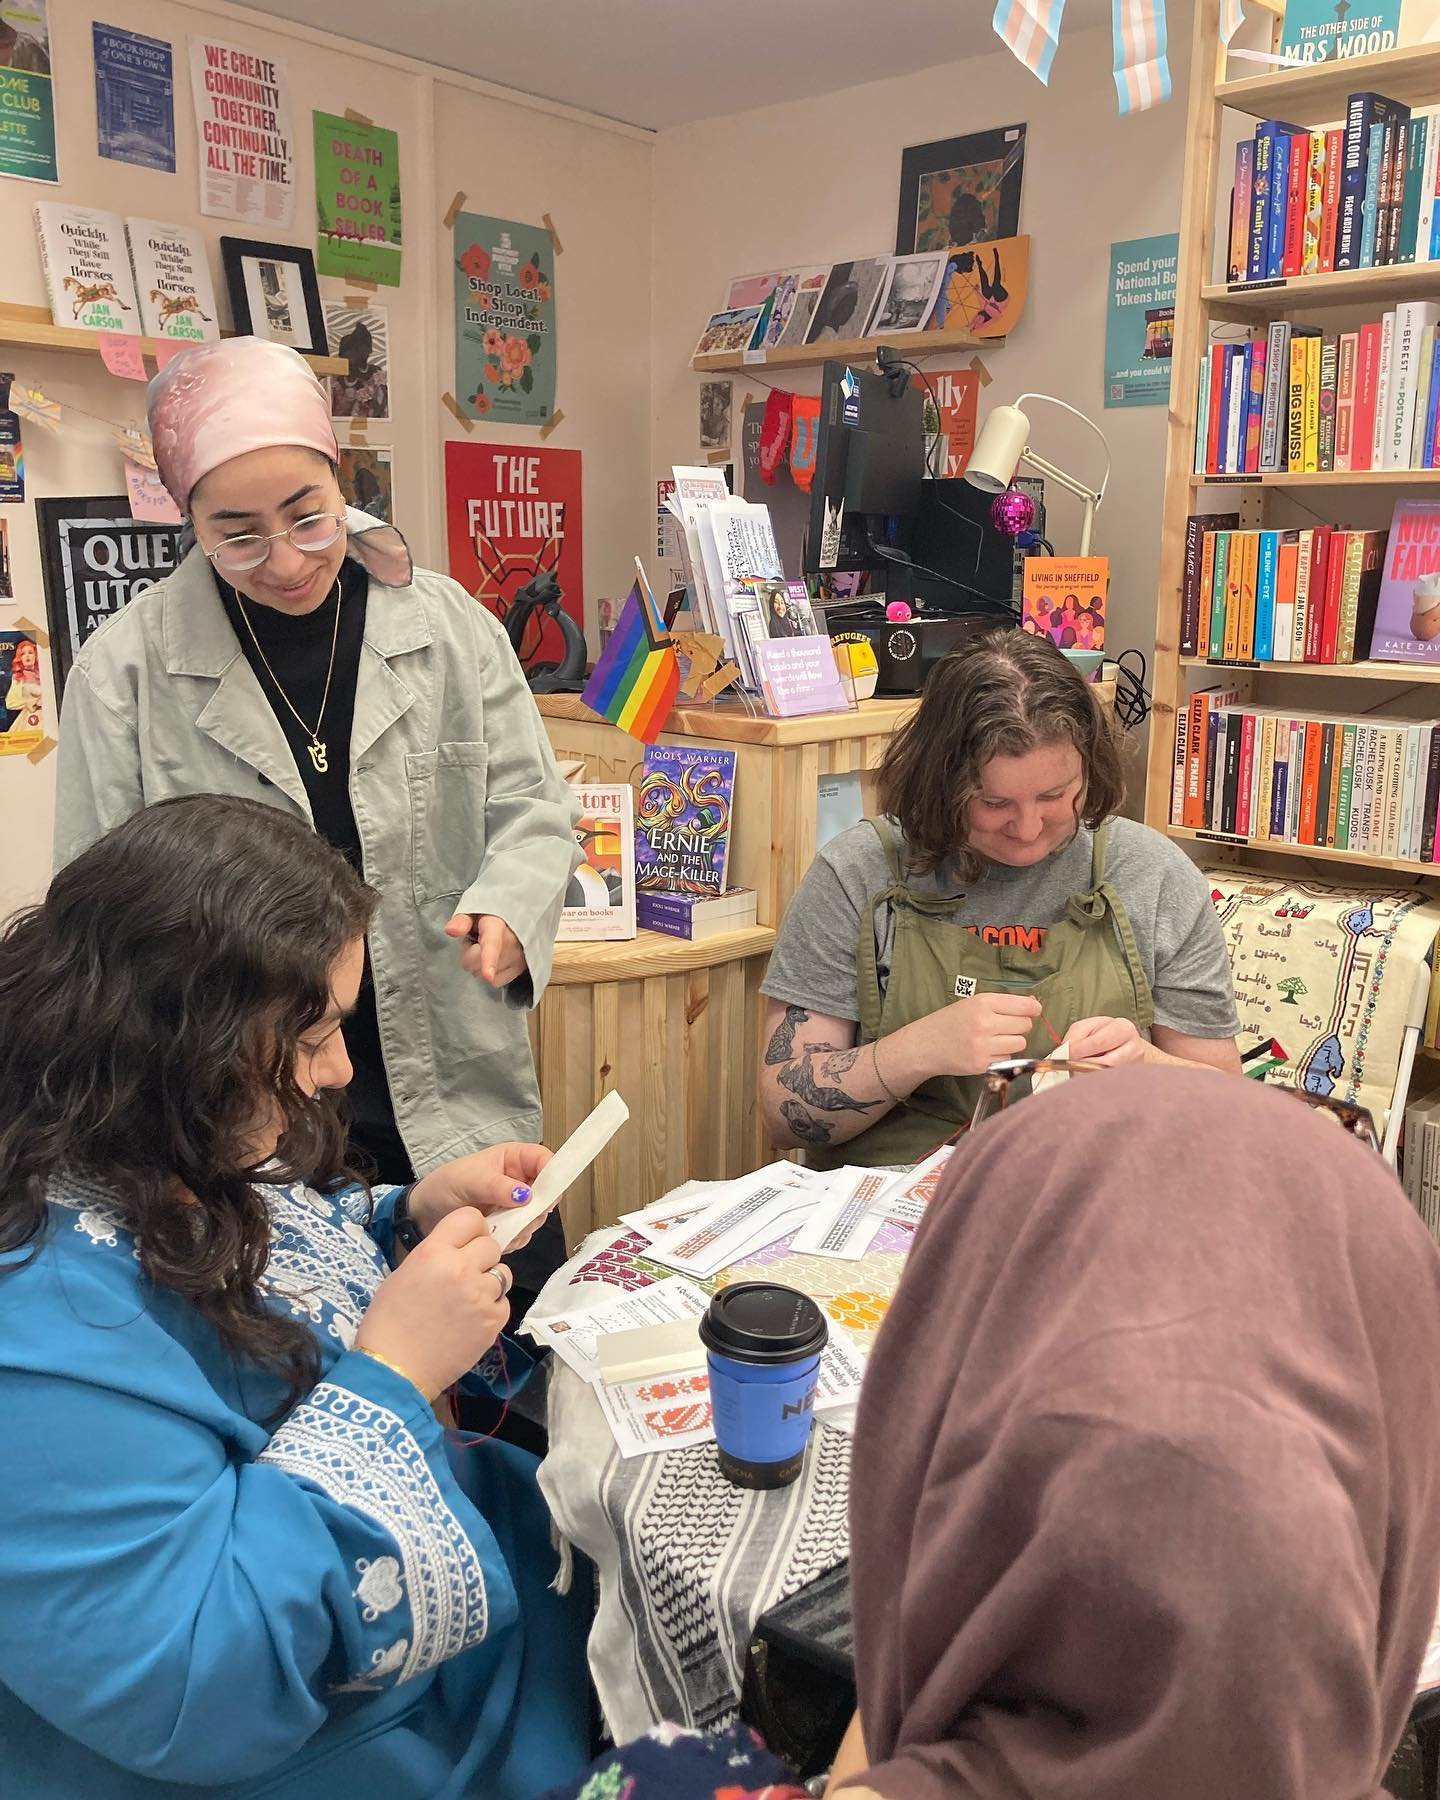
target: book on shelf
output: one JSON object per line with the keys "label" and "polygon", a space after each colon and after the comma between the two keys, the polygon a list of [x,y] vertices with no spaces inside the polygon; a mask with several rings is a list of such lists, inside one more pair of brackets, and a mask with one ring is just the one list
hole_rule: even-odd
{"label": "book on shelf", "polygon": [[125,226],[143,330],[149,337],[197,342],[220,337],[214,291],[202,237],[190,227],[143,219],[126,219]]}
{"label": "book on shelf", "polygon": [[56,325],[141,336],[141,322],[122,220],[113,213],[42,200],[34,206],[43,270],[52,316]]}
{"label": "book on shelf", "polygon": [[608,784],[575,783],[572,789],[580,812],[572,830],[583,859],[568,883],[557,934],[558,941],[631,940],[636,934],[635,847],[633,816],[633,793],[628,783]]}
{"label": "book on shelf", "polygon": [[1381,570],[1376,611],[1369,652],[1371,657],[1384,661],[1440,664],[1440,500],[1401,498],[1395,502]]}
{"label": "book on shelf", "polygon": [[1440,809],[1440,720],[1411,721],[1366,715],[1333,717],[1243,703],[1219,689],[1194,694],[1177,727],[1171,799],[1171,822],[1191,830],[1247,841],[1329,849],[1361,857],[1429,864],[1435,863],[1437,813]]}
{"label": "book on shelf", "polygon": [[637,899],[637,919],[641,927],[677,937],[698,941],[754,926],[757,921],[758,897],[754,889],[732,889],[711,895],[669,893],[656,891],[642,892]]}
{"label": "book on shelf", "polygon": [[644,753],[635,823],[636,892],[719,894],[725,892],[737,754],[724,748],[663,745],[648,745]]}
{"label": "book on shelf", "polygon": [[1211,345],[1202,357],[1197,379],[1196,472],[1208,476],[1440,468],[1440,302],[1404,301],[1378,319],[1329,335],[1315,327],[1278,320],[1252,335]]}
{"label": "book on shelf", "polygon": [[1219,663],[1299,663],[1344,665],[1372,654],[1386,534],[1322,526],[1293,529],[1241,530],[1235,515],[1191,515],[1186,524],[1181,600],[1181,652]]}
{"label": "book on shelf", "polygon": [[1231,285],[1440,259],[1436,201],[1440,168],[1440,108],[1412,109],[1383,95],[1366,91],[1348,96],[1344,126],[1309,131],[1281,120],[1266,120],[1236,146],[1226,245],[1226,279]]}
{"label": "book on shelf", "polygon": [[[1405,1109],[1401,1169],[1406,1194],[1434,1238],[1440,1242],[1440,1094],[1431,1093],[1410,1100]],[[1427,1027],[1425,1041],[1428,1047],[1435,1048],[1436,1040]],[[1432,983],[1432,1000],[1440,991],[1440,983]]]}

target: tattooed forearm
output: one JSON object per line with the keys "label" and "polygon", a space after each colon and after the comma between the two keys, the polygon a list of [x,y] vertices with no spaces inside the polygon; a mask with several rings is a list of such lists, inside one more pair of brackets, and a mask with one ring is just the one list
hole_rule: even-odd
{"label": "tattooed forearm", "polygon": [[794,1005],[787,1005],[783,1016],[776,1028],[764,1054],[764,1063],[769,1067],[790,1061],[793,1054],[795,1031],[800,1024],[808,1022],[810,1015],[805,1009]]}
{"label": "tattooed forearm", "polygon": [[821,1068],[821,1074],[833,1081],[842,1079],[854,1066],[861,1052],[860,1046],[851,1049],[838,1052],[827,1057]]}
{"label": "tattooed forearm", "polygon": [[[870,1110],[881,1102],[878,1098],[867,1101],[858,1100],[839,1086],[821,1086],[816,1081],[811,1059],[817,1052],[828,1050],[829,1046],[812,1045],[803,1047],[800,1055],[781,1069],[776,1078],[780,1086],[784,1087],[813,1109],[826,1112]],[[841,1052],[828,1058],[822,1068],[830,1073],[830,1064],[849,1054],[853,1063],[854,1053]]]}
{"label": "tattooed forearm", "polygon": [[797,1142],[814,1146],[827,1145],[831,1139],[833,1126],[815,1119],[798,1101],[787,1099],[781,1103],[780,1112]]}

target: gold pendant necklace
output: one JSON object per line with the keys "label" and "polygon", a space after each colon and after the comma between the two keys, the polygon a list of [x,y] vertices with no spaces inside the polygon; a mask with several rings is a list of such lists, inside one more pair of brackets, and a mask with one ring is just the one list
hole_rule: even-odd
{"label": "gold pendant necklace", "polygon": [[282,701],[310,740],[306,747],[315,772],[328,773],[328,744],[319,737],[327,705],[336,657],[341,599],[341,583],[337,576],[335,587],[336,607],[331,649],[320,710],[313,728],[308,725],[293,704],[278,679],[259,642],[242,596],[236,591],[239,608],[262,664]]}

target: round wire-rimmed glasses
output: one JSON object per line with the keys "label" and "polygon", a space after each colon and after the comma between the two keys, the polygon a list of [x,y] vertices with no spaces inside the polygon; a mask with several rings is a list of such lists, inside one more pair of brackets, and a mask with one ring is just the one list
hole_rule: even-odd
{"label": "round wire-rimmed glasses", "polygon": [[[1089,1059],[1041,1058],[1007,1059],[994,1063],[984,1072],[982,1089],[976,1101],[969,1124],[970,1130],[1006,1107],[1016,1079],[1050,1073],[1061,1074],[1103,1072],[1109,1066]],[[1372,1116],[1367,1109],[1355,1103],[1275,1083],[1266,1083],[1270,1090],[1286,1094],[1336,1123],[1378,1153],[1383,1149]]]}
{"label": "round wire-rimmed glasses", "polygon": [[235,572],[244,572],[258,567],[267,560],[273,543],[280,538],[287,538],[293,547],[307,554],[320,554],[334,545],[346,527],[344,517],[328,513],[317,513],[298,520],[284,530],[271,534],[247,534],[226,539],[204,554],[218,567]]}

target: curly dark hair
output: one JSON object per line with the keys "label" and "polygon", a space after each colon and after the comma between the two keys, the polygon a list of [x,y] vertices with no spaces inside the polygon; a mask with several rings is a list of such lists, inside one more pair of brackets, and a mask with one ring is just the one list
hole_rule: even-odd
{"label": "curly dark hair", "polygon": [[[81,1175],[103,1184],[151,1282],[183,1298],[210,1323],[228,1353],[270,1371],[288,1386],[285,1409],[318,1378],[318,1354],[308,1326],[267,1304],[259,1285],[270,1254],[271,1217],[256,1182],[302,1179],[330,1192],[347,1180],[343,1128],[332,1099],[307,1096],[294,1080],[297,1045],[329,1012],[331,967],[370,923],[379,896],[305,823],[257,801],[202,794],[163,802],[133,815],[56,875],[42,904],[13,918],[0,937],[0,1253],[40,1242],[48,1222],[47,1188]],[[275,1160],[262,1173],[252,1163],[256,1120],[274,1106],[285,1123]]]}
{"label": "curly dark hair", "polygon": [[1006,628],[977,638],[942,659],[928,677],[918,709],[890,741],[878,774],[880,808],[898,821],[915,871],[927,874],[949,858],[963,881],[975,881],[984,869],[982,859],[968,847],[968,814],[986,764],[995,755],[1019,755],[1042,746],[1070,741],[1081,756],[1084,780],[1076,814],[1092,828],[1119,809],[1124,797],[1124,782],[1115,731],[1081,674],[1048,638]]}

